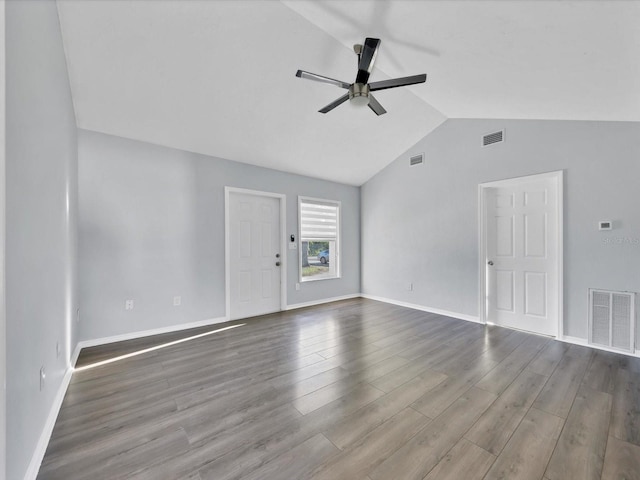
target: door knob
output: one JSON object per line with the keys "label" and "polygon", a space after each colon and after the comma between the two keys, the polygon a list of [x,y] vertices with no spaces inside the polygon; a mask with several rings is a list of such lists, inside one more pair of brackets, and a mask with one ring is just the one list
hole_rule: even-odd
{"label": "door knob", "polygon": [[494,262],[490,260],[490,261],[487,262],[487,263],[489,266],[493,266],[494,264]]}
{"label": "door knob", "polygon": [[280,266],[280,262],[279,261],[275,263],[276,266]]}
{"label": "door knob", "polygon": [[278,253],[276,254],[275,255],[276,258],[280,258],[280,254]]}

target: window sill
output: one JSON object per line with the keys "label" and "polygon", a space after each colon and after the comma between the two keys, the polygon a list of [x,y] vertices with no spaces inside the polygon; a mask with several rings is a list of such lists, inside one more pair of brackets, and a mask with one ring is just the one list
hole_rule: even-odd
{"label": "window sill", "polygon": [[318,281],[327,280],[334,280],[339,279],[342,277],[338,275],[339,276],[323,277],[315,278],[307,277],[298,279],[300,283],[305,283]]}

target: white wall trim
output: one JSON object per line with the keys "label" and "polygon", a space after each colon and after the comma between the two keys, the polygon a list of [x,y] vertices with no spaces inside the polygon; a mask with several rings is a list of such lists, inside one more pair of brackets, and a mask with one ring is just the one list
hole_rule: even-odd
{"label": "white wall trim", "polygon": [[480,322],[486,323],[487,319],[486,305],[487,303],[485,296],[486,289],[485,254],[486,250],[485,239],[485,222],[484,218],[485,200],[484,202],[485,193],[482,185],[478,185],[478,270],[478,312]]}
{"label": "white wall trim", "polygon": [[350,299],[357,298],[361,297],[361,294],[357,293],[356,294],[352,294],[341,296],[306,302],[288,305],[285,310],[290,310],[302,308],[312,306]]}
{"label": "white wall trim", "polygon": [[582,339],[584,338],[569,336],[564,336],[558,339],[558,340],[562,341],[566,343],[569,343],[577,345],[591,347],[588,343],[587,339]]}
{"label": "white wall trim", "polygon": [[583,338],[564,335],[557,340],[567,343],[583,346],[597,350],[600,350],[623,355],[640,358],[640,350],[635,350],[635,353],[628,352],[591,344],[588,343],[588,340]]}
{"label": "white wall trim", "polygon": [[434,308],[416,304],[391,299],[367,294],[361,294],[360,297],[368,299],[388,303],[413,309],[436,314],[472,322],[477,323],[484,323],[476,316]]}
{"label": "white wall trim", "polygon": [[70,367],[72,370],[75,366],[77,362],[82,346],[78,343],[75,348],[71,356],[70,361]]}
{"label": "white wall trim", "polygon": [[[35,480],[37,476],[47,448],[65,395],[73,373],[73,368],[67,368],[61,383],[59,387],[48,415],[39,439],[24,477],[25,480]],[[79,353],[79,347],[75,348]]]}
{"label": "white wall trim", "polygon": [[486,323],[486,279],[485,275],[486,267],[486,243],[485,238],[486,228],[484,215],[485,203],[485,189],[534,180],[555,180],[557,188],[557,243],[558,247],[557,262],[558,306],[557,311],[558,318],[557,333],[556,339],[563,339],[564,313],[563,302],[564,298],[563,261],[564,244],[563,237],[564,219],[563,215],[564,209],[564,170],[555,171],[482,183],[478,185],[478,282],[479,287],[478,296],[478,309],[480,323]]}
{"label": "white wall trim", "polygon": [[230,275],[230,212],[229,208],[230,194],[235,193],[275,198],[279,199],[280,209],[280,234],[281,238],[280,243],[281,280],[280,285],[281,292],[280,299],[280,311],[286,310],[287,306],[287,240],[286,227],[287,223],[286,210],[286,195],[280,193],[259,191],[235,187],[225,186],[224,191],[225,245],[225,316],[231,319]]}
{"label": "white wall trim", "polygon": [[[117,342],[161,334],[174,332],[222,323],[229,321],[228,317],[225,316],[206,320],[176,325],[141,331],[134,332],[113,336],[80,341],[75,349],[79,352],[83,348],[92,347]],[[77,360],[77,355],[74,351],[76,358],[71,365],[75,365],[75,360]]]}

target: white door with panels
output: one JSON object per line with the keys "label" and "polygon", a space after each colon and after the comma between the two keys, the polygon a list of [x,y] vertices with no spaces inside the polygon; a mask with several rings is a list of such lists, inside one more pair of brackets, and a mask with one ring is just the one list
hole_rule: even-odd
{"label": "white door with panels", "polygon": [[282,272],[281,229],[281,198],[268,195],[253,194],[234,191],[228,191],[227,252],[227,259],[230,319],[237,319],[269,313],[281,310],[281,280]]}
{"label": "white door with panels", "polygon": [[484,252],[482,259],[484,277],[485,321],[499,325],[557,337],[560,318],[561,292],[560,277],[561,241],[561,200],[560,196],[562,176],[558,173],[525,177],[481,185]]}

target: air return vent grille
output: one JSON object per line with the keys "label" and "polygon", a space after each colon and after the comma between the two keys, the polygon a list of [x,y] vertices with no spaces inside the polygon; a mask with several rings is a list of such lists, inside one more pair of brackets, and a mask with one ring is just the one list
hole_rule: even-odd
{"label": "air return vent grille", "polygon": [[635,294],[627,292],[616,292],[590,289],[589,298],[589,343],[598,346],[602,346],[634,353],[635,327]]}
{"label": "air return vent grille", "polygon": [[422,154],[415,155],[410,157],[410,163],[409,161],[410,166],[412,166],[419,165],[424,163],[424,153],[420,153]]}
{"label": "air return vent grille", "polygon": [[498,143],[504,142],[505,137],[505,133],[504,129],[499,131],[487,134],[482,137],[482,146],[484,147],[492,145]]}

